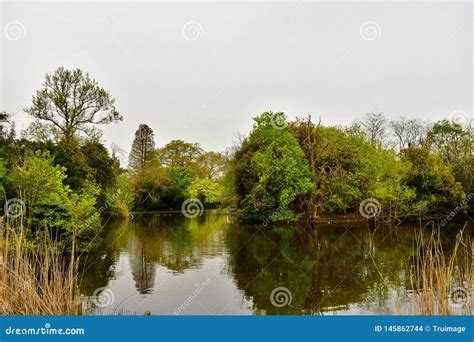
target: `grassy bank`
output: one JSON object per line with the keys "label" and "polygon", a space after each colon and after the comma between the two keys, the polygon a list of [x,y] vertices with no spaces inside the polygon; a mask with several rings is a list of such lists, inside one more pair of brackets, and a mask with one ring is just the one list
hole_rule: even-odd
{"label": "grassy bank", "polygon": [[473,267],[472,242],[465,227],[457,234],[453,250],[448,256],[443,245],[441,229],[433,228],[428,238],[423,233],[422,228],[417,234],[414,246],[414,257],[410,272],[410,284],[413,291],[414,301],[414,306],[409,314],[430,315],[444,315],[461,314],[468,315],[472,314],[472,307],[470,303],[473,276],[472,271]]}
{"label": "grassy bank", "polygon": [[41,238],[40,248],[30,249],[25,238],[25,227],[21,224],[13,224],[8,221],[1,221],[0,226],[0,315],[75,315],[81,313],[81,305],[77,285],[77,260],[72,256],[67,258],[59,254],[54,242],[46,235]]}

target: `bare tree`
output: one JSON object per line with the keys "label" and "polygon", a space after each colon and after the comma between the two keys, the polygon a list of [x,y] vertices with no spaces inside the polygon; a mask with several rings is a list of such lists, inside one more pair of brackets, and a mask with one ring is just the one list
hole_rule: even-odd
{"label": "bare tree", "polygon": [[363,132],[369,142],[373,145],[380,144],[384,143],[387,133],[387,121],[383,113],[379,112],[379,113],[372,112],[365,115],[364,119],[360,120],[357,124]]}
{"label": "bare tree", "polygon": [[414,119],[406,119],[405,117],[401,117],[399,120],[395,120],[390,122],[390,127],[394,137],[400,150],[411,147],[418,147],[422,146],[426,139],[427,133],[429,129],[429,125],[424,123],[420,120]]}

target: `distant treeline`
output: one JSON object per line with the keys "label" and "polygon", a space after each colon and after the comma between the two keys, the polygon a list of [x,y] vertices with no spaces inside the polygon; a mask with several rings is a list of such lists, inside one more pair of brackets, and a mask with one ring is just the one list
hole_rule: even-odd
{"label": "distant treeline", "polygon": [[117,216],[128,217],[130,211],[181,209],[184,202],[191,198],[201,203],[204,208],[232,208],[246,221],[268,222],[273,221],[314,220],[326,213],[344,213],[357,211],[362,201],[372,198],[380,205],[377,213],[382,218],[391,220],[416,215],[427,217],[442,217],[454,210],[458,213],[474,209],[467,195],[473,192],[473,128],[466,113],[466,123],[445,120],[433,124],[403,118],[389,122],[382,113],[370,113],[350,127],[327,127],[304,116],[289,123],[284,113],[266,112],[254,118],[254,125],[248,136],[242,136],[226,152],[206,152],[196,143],[174,140],[161,147],[155,146],[153,129],[142,123],[136,131],[127,166],[121,165],[119,156],[124,153],[115,147],[111,151],[102,143],[100,126],[123,120],[122,115],[116,110],[113,97],[80,69],[70,70],[60,67],[54,73],[46,75],[44,83],[32,98],[31,106],[24,110],[36,120],[17,137],[11,115],[0,112],[0,161],[1,195],[5,200],[3,217],[26,224],[33,247],[44,231],[60,241],[77,243],[77,250],[86,250],[93,247],[99,239],[104,217]]}

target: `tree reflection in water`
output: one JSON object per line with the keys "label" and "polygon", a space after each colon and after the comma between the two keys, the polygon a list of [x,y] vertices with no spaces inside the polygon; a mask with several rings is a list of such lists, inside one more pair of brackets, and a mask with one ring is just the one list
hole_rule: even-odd
{"label": "tree reflection in water", "polygon": [[[416,227],[386,227],[370,228],[367,224],[335,225],[312,227],[245,226],[238,223],[229,223],[226,215],[207,213],[194,219],[186,219],[179,214],[162,213],[158,214],[136,215],[134,220],[117,222],[108,227],[103,246],[99,251],[82,258],[82,273],[81,290],[84,295],[90,295],[96,288],[105,286],[118,287],[124,273],[130,273],[135,283],[135,289],[120,290],[131,295],[138,293],[144,298],[144,305],[156,314],[167,314],[171,309],[157,306],[164,294],[154,292],[159,288],[164,271],[171,282],[174,278],[178,283],[167,292],[167,301],[177,306],[181,305],[183,294],[177,292],[184,278],[179,278],[192,272],[204,280],[212,272],[208,293],[211,313],[219,314],[219,308],[226,309],[225,313],[241,312],[244,306],[247,313],[279,315],[306,315],[332,313],[341,314],[396,314],[402,307],[411,305],[409,270],[414,258],[413,242],[415,238]],[[276,287],[283,287],[291,291],[291,304],[281,307],[273,306],[270,295]],[[447,252],[451,247],[457,228],[445,229]],[[127,268],[119,272],[118,267],[120,260],[126,260]],[[207,314],[206,309],[197,307],[195,312]],[[208,263],[213,260],[222,260],[220,263]],[[226,286],[222,285],[225,279],[230,279]],[[229,291],[229,282],[235,288]]]}

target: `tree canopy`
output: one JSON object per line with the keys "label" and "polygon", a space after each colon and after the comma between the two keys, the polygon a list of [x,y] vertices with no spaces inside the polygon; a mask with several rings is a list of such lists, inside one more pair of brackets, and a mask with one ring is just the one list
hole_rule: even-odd
{"label": "tree canopy", "polygon": [[46,75],[41,89],[38,90],[32,99],[32,105],[24,110],[39,121],[35,124],[45,130],[58,131],[65,142],[70,142],[73,137],[80,133],[91,135],[98,132],[93,126],[108,124],[117,121],[121,121],[122,117],[116,109],[114,104],[115,100],[111,96],[108,91],[100,87],[96,81],[90,78],[89,74],[79,69],[69,70],[63,67],[59,67],[54,73]]}
{"label": "tree canopy", "polygon": [[200,201],[203,208],[232,208],[242,220],[267,223],[279,221],[287,222],[302,218],[314,222],[323,215],[358,212],[362,202],[368,199],[378,201],[381,218],[391,220],[412,217],[433,218],[474,208],[471,198],[474,191],[474,132],[472,126],[444,120],[432,124],[416,119],[388,120],[383,113],[369,113],[349,127],[327,126],[313,122],[310,116],[289,122],[284,112],[265,112],[254,117],[251,132],[225,152],[206,151],[197,143],[175,139],[160,147],[155,146],[153,129],[145,123],[139,125],[133,141],[127,170],[122,167],[113,147],[112,154],[102,141],[99,126],[123,120],[115,107],[115,99],[86,73],[79,69],[70,70],[60,67],[53,73],[46,75],[43,85],[36,93],[27,112],[36,119],[17,139],[11,114],[0,111],[0,194],[5,198],[19,199],[25,203],[28,235],[34,245],[39,235],[45,232],[56,236],[61,242],[75,240],[80,250],[87,250],[100,233],[100,217],[106,214],[127,217],[132,210],[179,210],[187,200]]}

